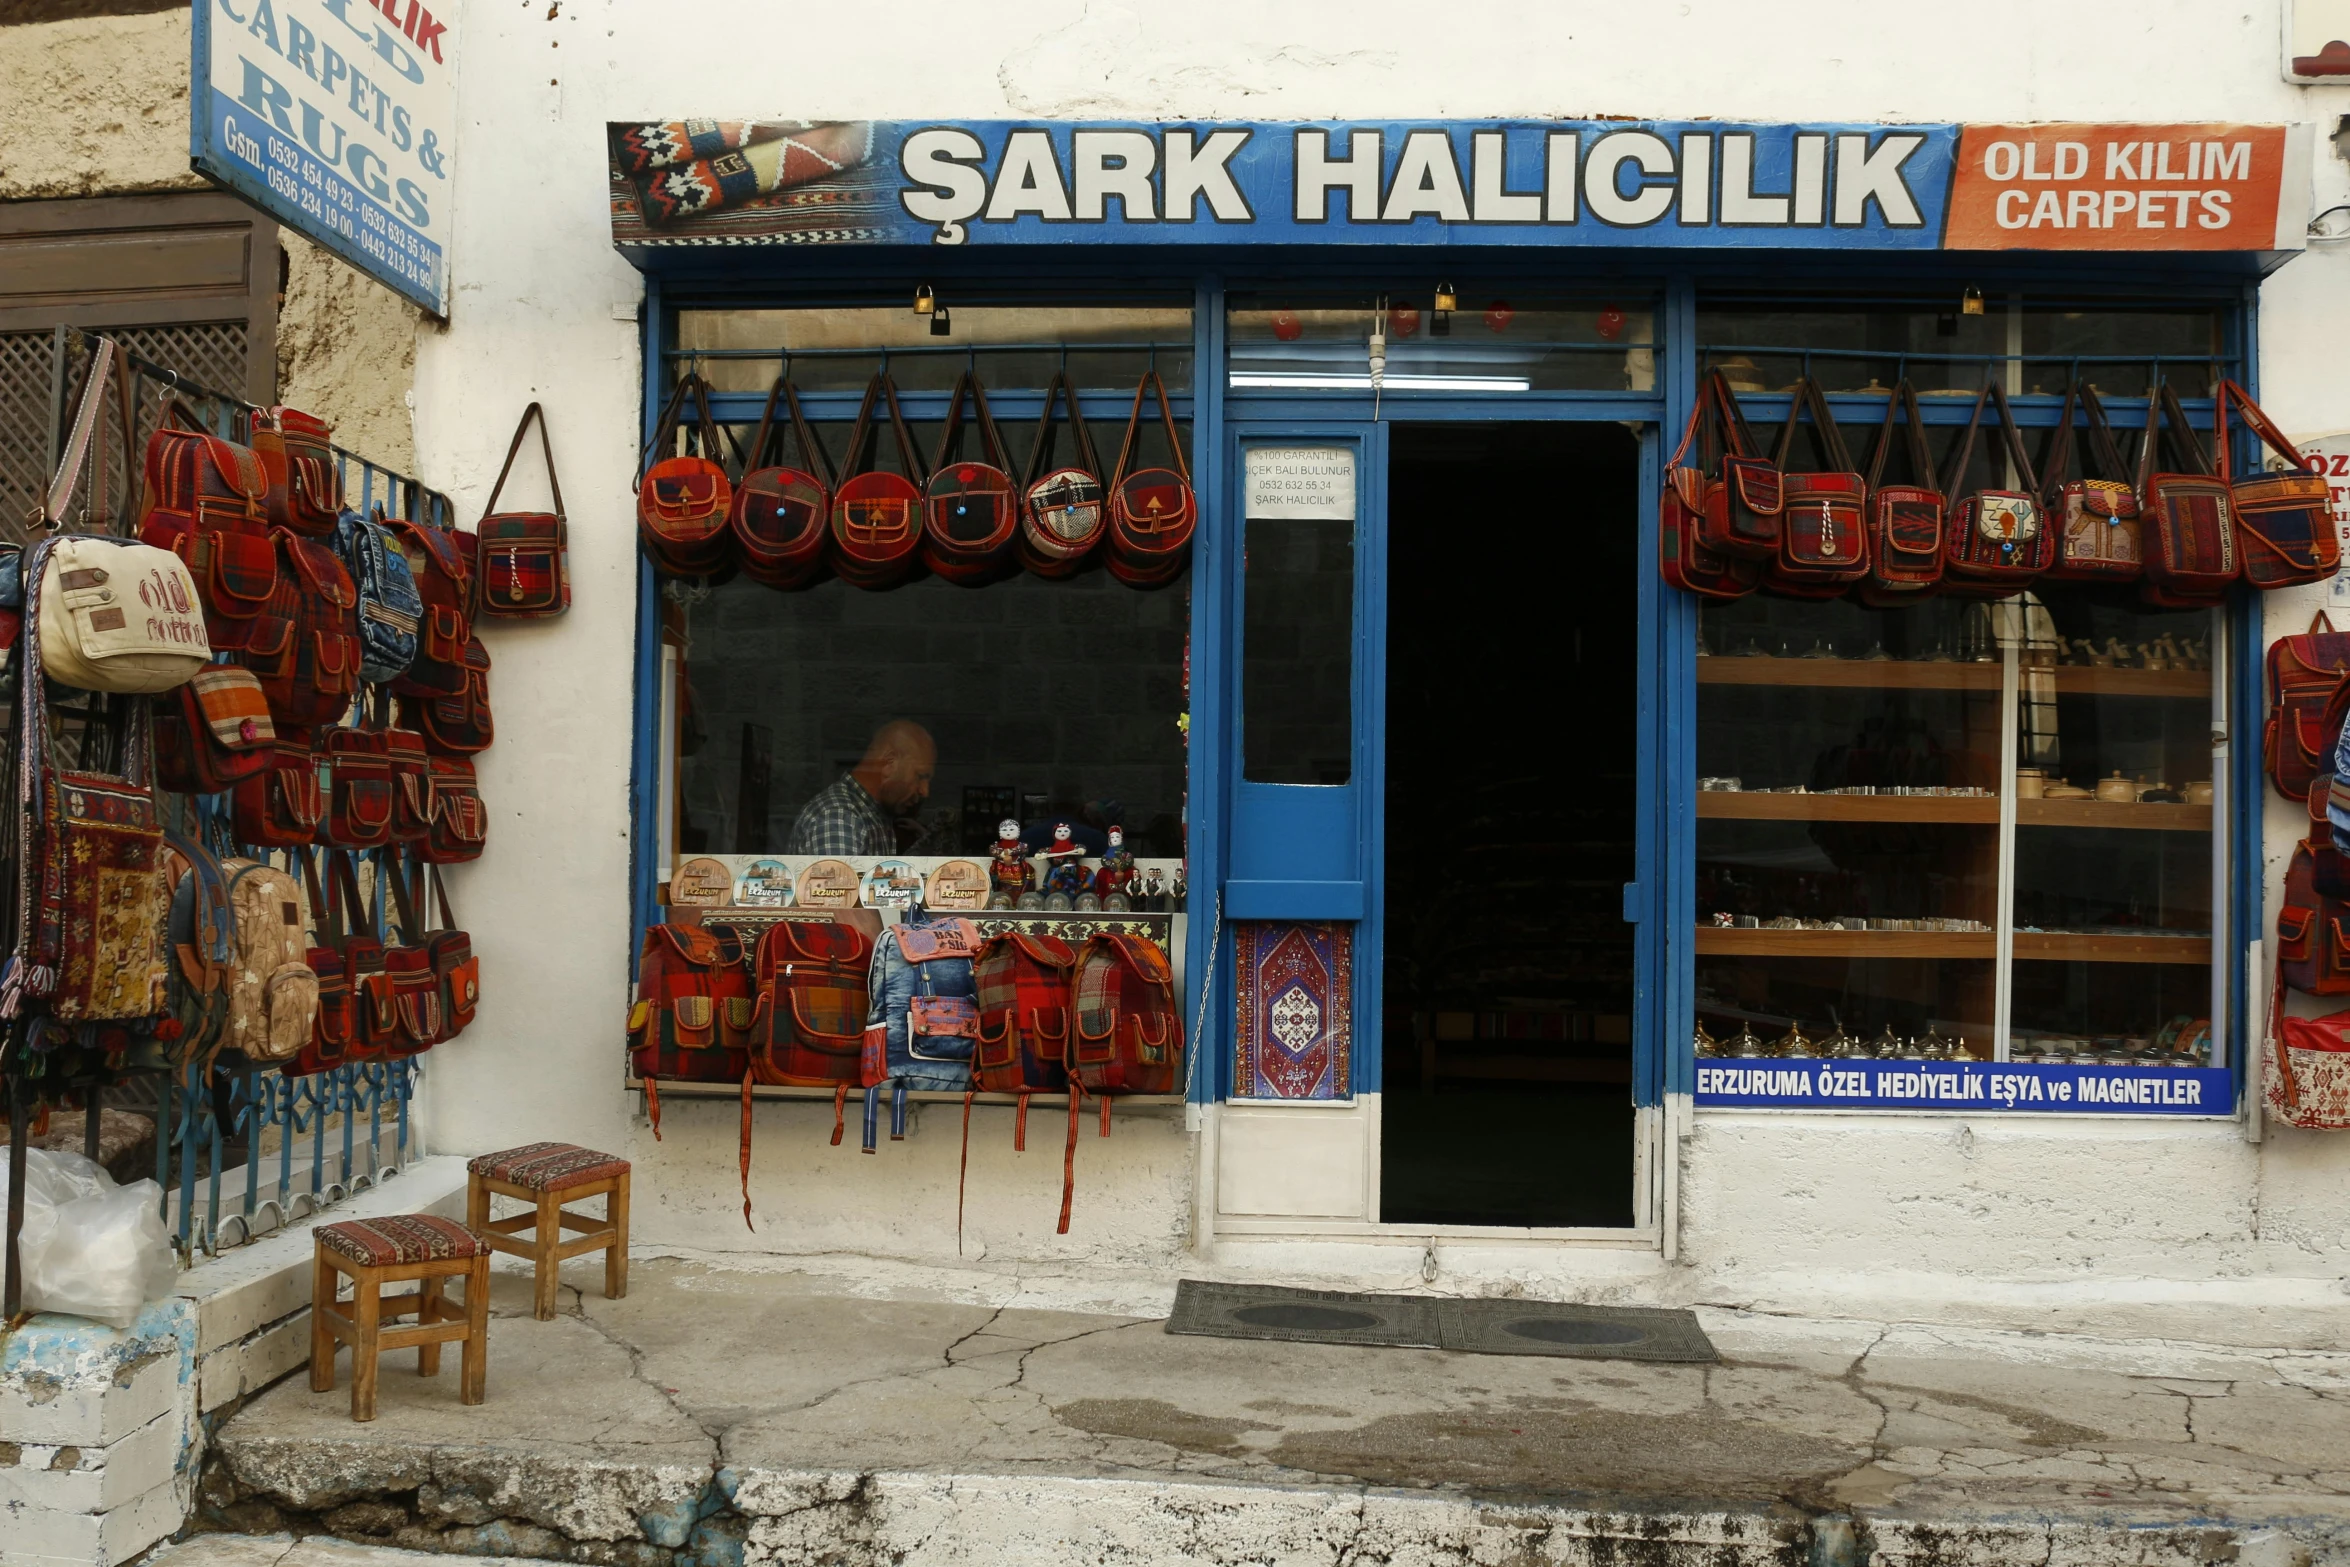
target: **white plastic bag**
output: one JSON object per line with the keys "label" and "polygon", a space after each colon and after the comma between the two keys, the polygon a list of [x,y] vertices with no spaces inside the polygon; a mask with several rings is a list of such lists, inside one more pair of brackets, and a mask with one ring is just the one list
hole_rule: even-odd
{"label": "white plastic bag", "polygon": [[[150,1178],[120,1187],[101,1165],[79,1154],[28,1148],[24,1219],[20,1239],[24,1306],[29,1310],[74,1314],[128,1329],[144,1303],[167,1294],[176,1277],[176,1262],[160,1213],[161,1188]],[[0,1211],[4,1213],[8,1186],[6,1165],[0,1163]]]}

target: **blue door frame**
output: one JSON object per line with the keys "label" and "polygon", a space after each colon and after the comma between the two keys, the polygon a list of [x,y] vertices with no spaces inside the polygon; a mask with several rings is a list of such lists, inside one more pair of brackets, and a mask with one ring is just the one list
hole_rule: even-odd
{"label": "blue door frame", "polygon": [[[1177,417],[1191,419],[1194,483],[1204,502],[1192,569],[1189,806],[1191,865],[1186,1015],[1207,1018],[1205,1067],[1192,1073],[1190,1098],[1211,1103],[1231,1095],[1232,920],[1251,908],[1252,889],[1227,906],[1238,777],[1239,439],[1348,434],[1365,448],[1363,480],[1376,480],[1377,523],[1358,524],[1356,786],[1378,777],[1384,748],[1385,424],[1619,420],[1640,426],[1640,562],[1656,560],[1661,466],[1693,403],[1698,367],[1697,307],[1701,288],[1735,285],[1750,302],[1759,279],[1799,296],[1828,285],[1955,293],[1958,287],[2045,289],[2074,297],[2106,289],[2226,311],[2226,357],[2257,394],[2257,280],[2182,258],[2080,265],[2029,258],[1855,258],[1847,263],[1811,256],[1636,258],[1637,272],[1603,253],[1531,261],[1481,254],[1478,277],[1517,276],[1521,287],[1604,288],[1654,301],[1658,386],[1652,393],[1386,394],[1373,421],[1370,394],[1234,391],[1226,385],[1228,277],[1252,289],[1319,293],[1450,271],[1457,256],[1398,251],[1385,272],[1358,256],[1336,277],[1326,256],[1280,251],[1175,258],[1142,251],[1054,258],[1030,253],[956,256],[952,273],[935,253],[860,255],[855,273],[818,270],[839,260],[795,254],[796,275],[714,276],[705,263],[674,278],[648,271],[642,333],[643,438],[648,442],[669,382],[680,308],[874,303],[918,282],[955,283],[958,299],[979,296],[1113,303],[1185,289],[1193,306],[1194,390],[1173,400]],[[1624,888],[1624,918],[1635,925],[1634,1102],[1648,1107],[1694,1086],[1695,600],[1639,570],[1636,878]],[[2224,942],[2238,977],[2247,943],[2259,935],[2261,900],[2261,618],[2258,594],[2239,593],[2228,618],[2232,806]],[[632,934],[656,921],[660,616],[655,576],[639,563],[632,797]],[[1378,1088],[1382,804],[1374,787],[1355,824],[1365,910],[1358,960],[1357,1091]],[[2229,1038],[2246,1039],[2247,1000],[2241,981],[2229,985]],[[2056,399],[2019,398],[2019,423],[2053,424]],[[1784,416],[1785,397],[1741,398],[1757,423]],[[757,397],[720,398],[721,419],[756,420]],[[1084,400],[1088,418],[1123,416],[1122,397]],[[1878,398],[1834,396],[1830,404],[1874,417]],[[1963,421],[1963,411],[1928,406],[1927,422]],[[2116,427],[2141,425],[2142,411],[2110,409]],[[2244,1050],[2229,1054],[2241,1085]]]}

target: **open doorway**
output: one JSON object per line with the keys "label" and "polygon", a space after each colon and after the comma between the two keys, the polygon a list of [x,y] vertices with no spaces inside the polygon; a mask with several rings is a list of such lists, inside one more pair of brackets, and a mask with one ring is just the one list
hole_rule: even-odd
{"label": "open doorway", "polygon": [[1385,1224],[1625,1228],[1633,1223],[1634,1115],[1631,1091],[1634,931],[1622,918],[1622,886],[1635,878],[1638,498],[1639,441],[1620,423],[1405,424],[1392,429],[1388,515],[1381,1207]]}

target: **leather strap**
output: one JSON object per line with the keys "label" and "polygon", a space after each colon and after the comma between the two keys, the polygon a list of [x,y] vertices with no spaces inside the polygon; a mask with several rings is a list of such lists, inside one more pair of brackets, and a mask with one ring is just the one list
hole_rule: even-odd
{"label": "leather strap", "polygon": [[[2082,408],[2088,417],[2092,451],[2104,471],[2102,476],[2117,482],[2128,482],[2129,471],[2099,395],[2090,383],[2081,380],[2078,384]],[[2084,477],[2094,477],[2089,472],[2089,454],[2085,453],[2082,460]]]}
{"label": "leather strap", "polygon": [[[781,461],[781,430],[774,421],[779,402],[787,411],[789,427],[798,441],[806,468],[829,490],[836,484],[829,456],[806,419],[795,387],[788,377],[779,375],[769,392],[746,463],[746,470],[789,466]],[[775,462],[768,461],[770,445],[777,447]]]}
{"label": "leather strap", "polygon": [[541,439],[542,451],[555,513],[559,517],[565,514],[544,415],[540,402],[533,401],[527,407],[519,421],[491,495],[484,508],[484,516],[495,514],[502,488],[513,466],[527,430],[536,421]]}
{"label": "leather strap", "polygon": [[691,372],[679,380],[664,408],[638,474],[639,485],[654,464],[672,455],[680,416],[689,388],[698,382],[699,376]]}
{"label": "leather strap", "polygon": [[1736,393],[1729,385],[1725,373],[1717,367],[1706,375],[1707,382],[1714,387],[1717,407],[1721,414],[1728,455],[1753,458],[1764,454],[1746,420]]}
{"label": "leather strap", "polygon": [[[2158,438],[2163,443],[2168,456],[2184,472],[2207,477],[2212,474],[2209,458],[2191,427],[2174,388],[2165,380],[2149,390],[2146,426],[2141,443],[2135,488],[2142,494],[2154,469]],[[2223,425],[2225,400],[2220,400]]]}
{"label": "leather strap", "polygon": [[1123,483],[1138,447],[1143,405],[1146,393],[1155,392],[1171,456],[1171,465],[1187,484],[1190,476],[1163,382],[1155,369],[1148,369],[1138,381],[1132,410],[1110,486],[1113,490]]}
{"label": "leather strap", "polygon": [[[93,435],[100,422],[108,383],[115,368],[116,345],[112,337],[97,338],[72,427],[35,523],[53,531],[62,528],[93,443]],[[102,512],[105,504],[105,462],[100,456],[93,485],[94,507]]]}
{"label": "leather strap", "polygon": [[1053,416],[1057,404],[1066,408],[1068,422],[1074,438],[1076,463],[1059,465],[1080,467],[1098,481],[1102,477],[1099,461],[1080,411],[1075,391],[1068,383],[1065,372],[1056,371],[1047,389],[1043,412],[1020,483],[1022,493],[1053,466],[1052,459],[1056,452]]}
{"label": "leather strap", "polygon": [[1891,444],[1897,408],[1903,419],[1906,452],[1910,462],[1914,482],[1920,485],[1933,485],[1936,479],[1924,434],[1921,414],[1913,387],[1907,378],[1902,378],[1887,396],[1885,413],[1865,477],[1866,488],[1872,492],[1877,488],[1887,452]]}
{"label": "leather strap", "polygon": [[1081,1083],[1072,1078],[1069,1085],[1067,1141],[1065,1147],[1062,1198],[1056,1234],[1068,1234],[1073,1197],[1074,1159],[1084,1090]]}
{"label": "leather strap", "polygon": [[985,398],[984,389],[975,373],[967,368],[958,378],[931,468],[933,473],[943,470],[951,460],[959,460],[964,426],[963,408],[967,393],[974,409],[974,422],[980,433],[985,460],[1000,471],[1009,472],[1009,459]]}
{"label": "leather strap", "polygon": [[965,1204],[971,1112],[975,1091],[968,1089],[963,1097],[961,1134],[962,1138],[958,1177],[957,1241],[958,1255],[962,1254]]}
{"label": "leather strap", "polygon": [[2040,487],[2013,416],[2012,408],[2002,385],[1990,379],[1979,393],[1963,438],[1953,455],[1952,465],[1946,472],[1942,487],[1945,494],[1955,497],[1967,493],[1965,482],[1973,457],[1984,407],[1988,404],[1996,406],[2003,441],[2016,483],[2014,488],[2024,493],[2038,495]]}
{"label": "leather strap", "polygon": [[877,372],[870,382],[851,433],[849,450],[841,473],[842,481],[870,470],[869,463],[878,456],[878,433],[873,427],[873,417],[877,404],[886,406],[890,425],[906,475],[918,488],[927,482],[927,473],[917,452],[903,414],[894,381],[885,370]]}
{"label": "leather strap", "polygon": [[2232,403],[2256,438],[2279,456],[2286,458],[2294,470],[2306,472],[2306,465],[2301,455],[2241,386],[2232,380],[2223,379],[2218,390],[2216,419],[2217,473],[2224,480],[2233,480],[2229,433],[2229,410]]}
{"label": "leather strap", "polygon": [[1854,465],[1817,381],[1808,376],[1799,381],[1774,453],[1774,461],[1784,472],[1800,415],[1808,410],[1812,416],[1816,456],[1831,472],[1853,472]]}
{"label": "leather strap", "polygon": [[288,851],[298,862],[320,944],[339,952],[347,945],[349,935],[340,917],[340,905],[328,897],[322,886],[309,848],[297,846]]}
{"label": "leather strap", "polygon": [[739,1147],[739,1162],[743,1200],[743,1213],[747,1229],[756,1232],[752,1220],[752,1207],[748,1189],[748,1176],[750,1168],[753,1119],[753,1073],[747,1068],[741,1087],[741,1113]]}

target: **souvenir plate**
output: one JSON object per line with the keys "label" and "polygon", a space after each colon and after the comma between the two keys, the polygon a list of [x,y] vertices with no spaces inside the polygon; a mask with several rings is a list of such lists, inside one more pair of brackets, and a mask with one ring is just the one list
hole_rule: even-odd
{"label": "souvenir plate", "polygon": [[877,862],[862,880],[862,901],[865,907],[876,909],[892,908],[903,909],[911,908],[921,899],[924,885],[922,876],[906,860],[886,859]]}
{"label": "souvenir plate", "polygon": [[989,874],[975,861],[959,859],[941,864],[931,873],[924,897],[925,906],[934,911],[976,911],[984,908],[989,892]]}
{"label": "souvenir plate", "polygon": [[702,907],[723,907],[727,905],[733,888],[733,876],[723,861],[715,858],[701,857],[682,862],[672,874],[669,902],[675,906]]}
{"label": "souvenir plate", "polygon": [[752,862],[735,882],[733,902],[737,908],[785,908],[792,903],[793,879],[786,863],[775,859],[762,859]]}
{"label": "souvenir plate", "polygon": [[811,863],[801,871],[795,890],[796,905],[801,908],[844,909],[856,906],[861,879],[855,869],[839,859],[823,859]]}

